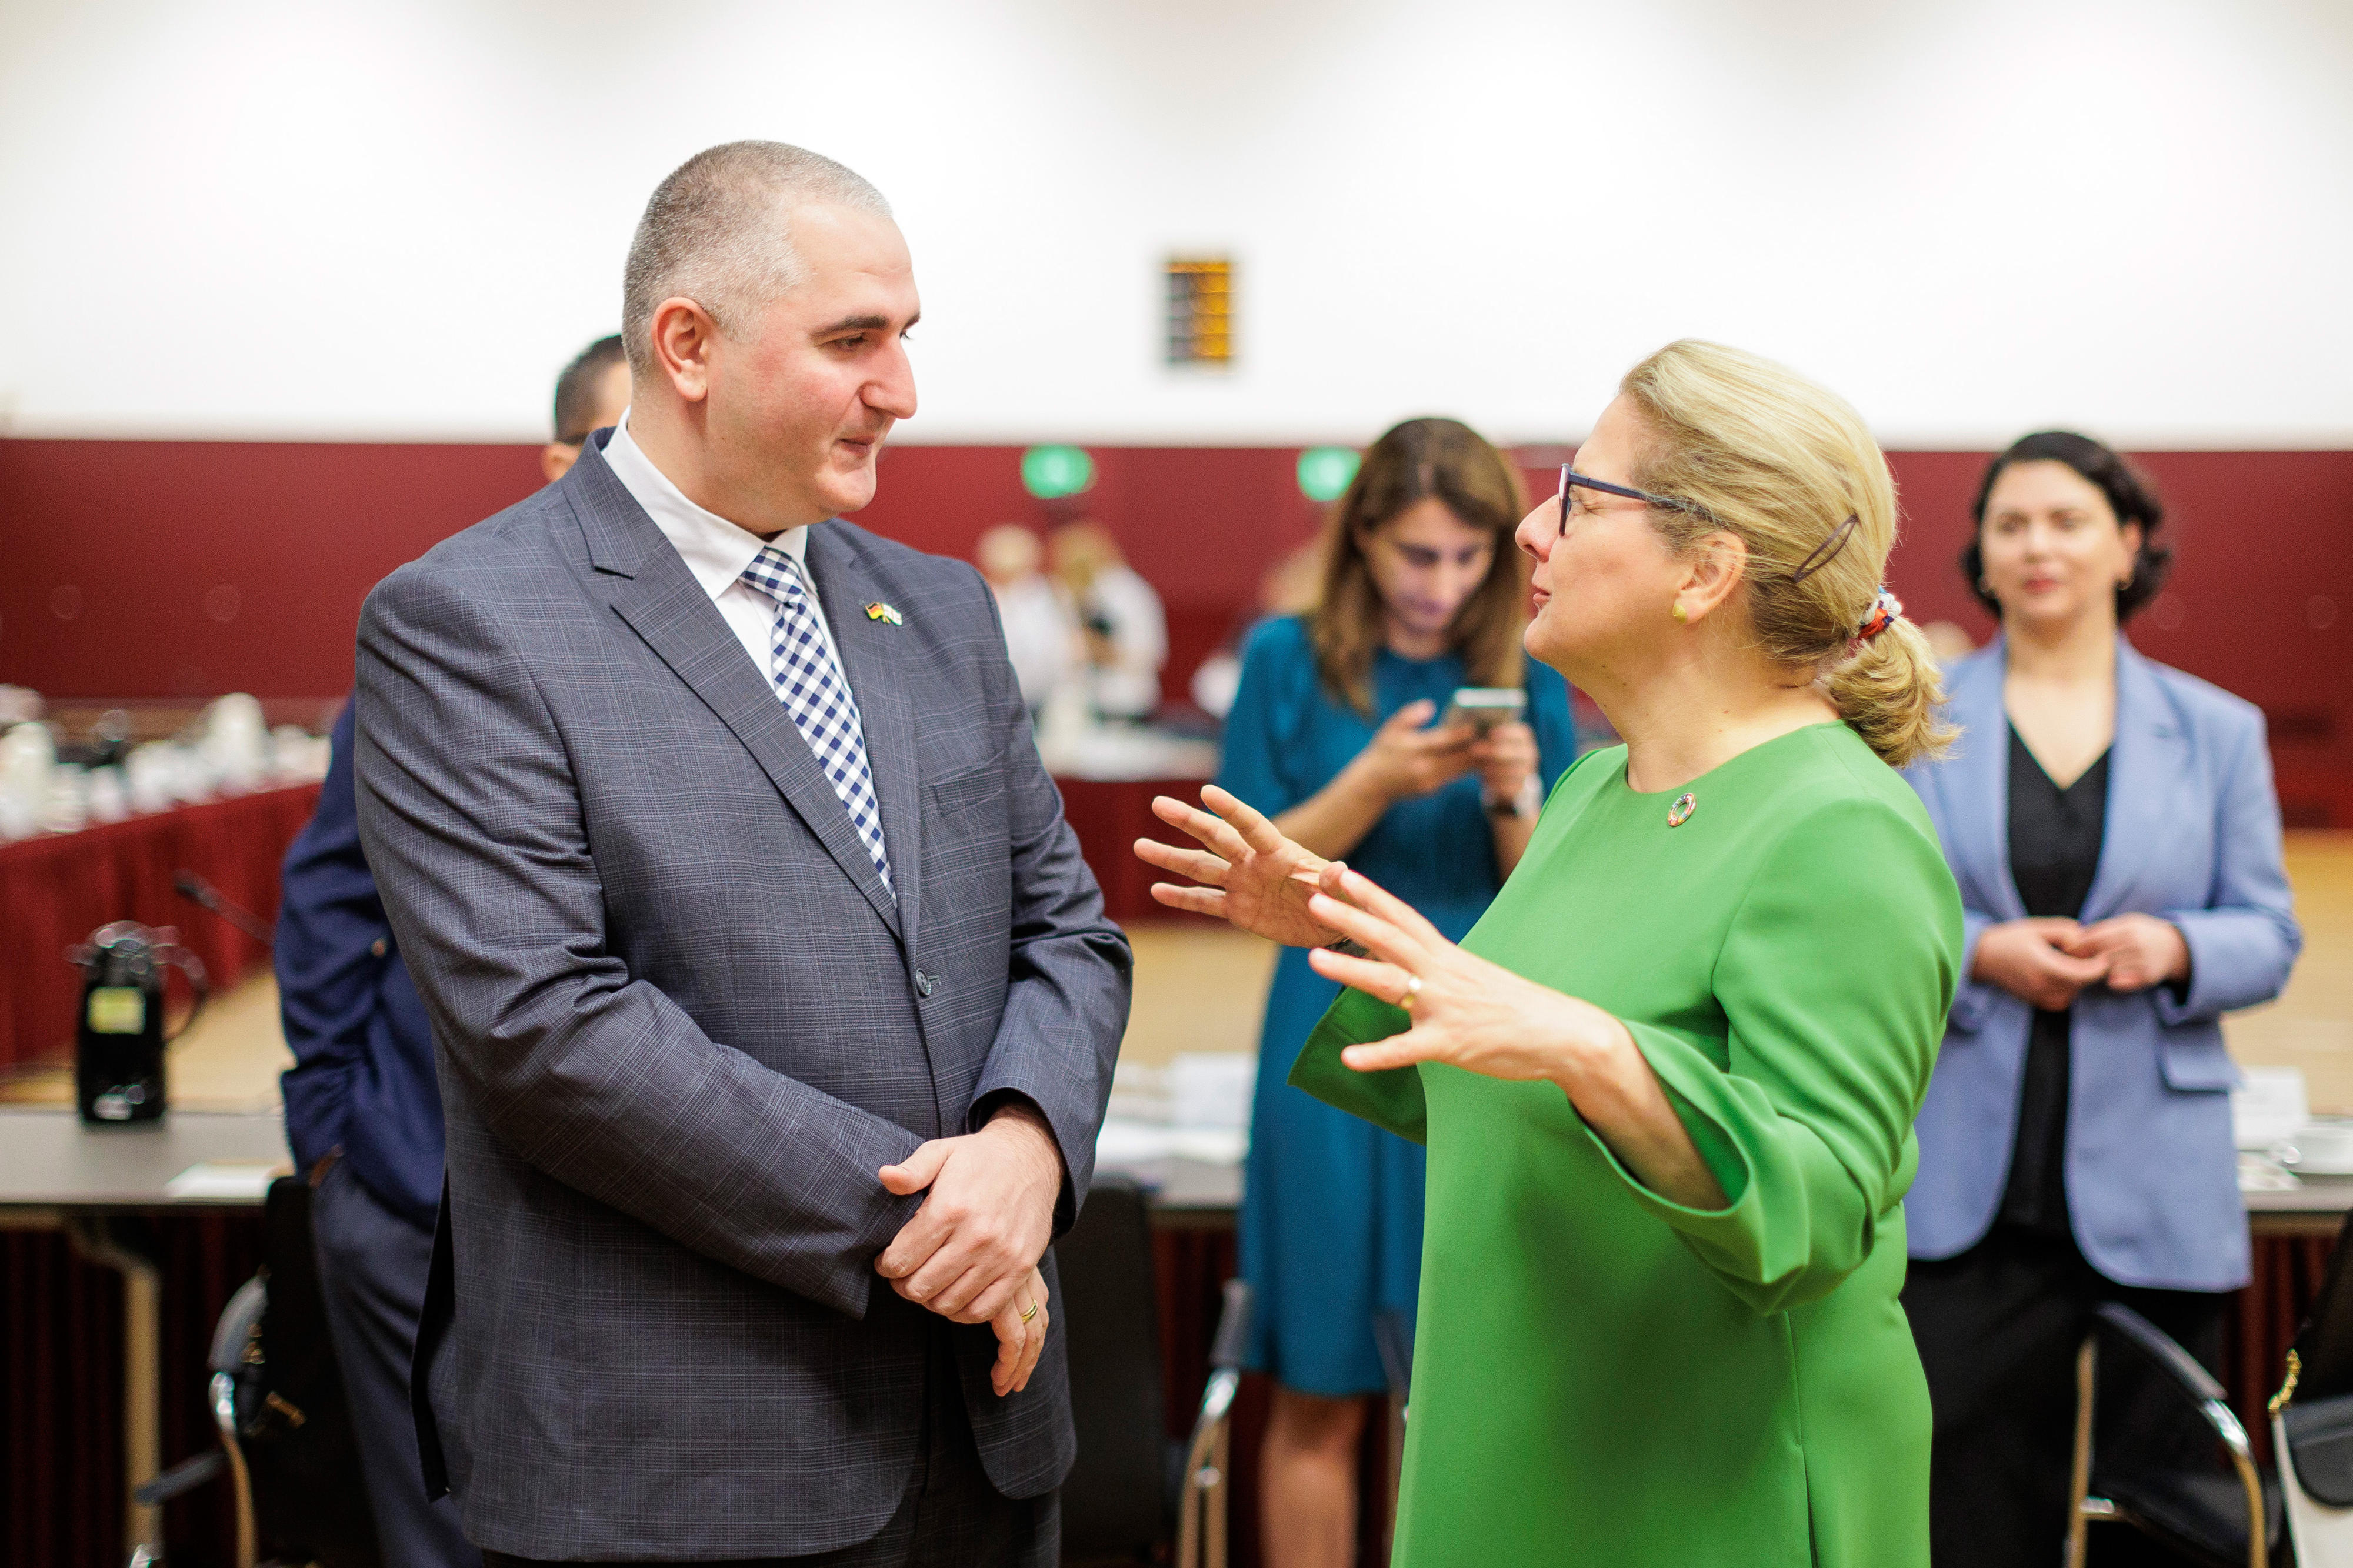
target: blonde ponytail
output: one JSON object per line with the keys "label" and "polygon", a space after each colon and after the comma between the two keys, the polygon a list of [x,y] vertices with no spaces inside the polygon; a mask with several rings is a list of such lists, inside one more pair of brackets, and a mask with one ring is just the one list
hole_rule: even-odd
{"label": "blonde ponytail", "polygon": [[1876,636],[1860,643],[1854,654],[1833,664],[1825,679],[1826,690],[1841,716],[1882,759],[1899,769],[1916,759],[1939,755],[1951,744],[1955,732],[1938,721],[1936,710],[1944,696],[1937,664],[1923,632],[1911,621],[1899,616]]}
{"label": "blonde ponytail", "polygon": [[1813,669],[1841,719],[1892,767],[1939,754],[1954,736],[1935,716],[1942,693],[1936,665],[1920,631],[1899,614],[1868,637],[1861,635],[1875,607],[1898,524],[1894,489],[1884,458],[1856,411],[1836,395],[1772,361],[1719,344],[1683,339],[1662,349],[1629,372],[1620,388],[1640,414],[1649,437],[1635,468],[1638,487],[1694,503],[1693,510],[1651,510],[1651,523],[1675,548],[1689,548],[1719,528],[1739,536],[1746,546],[1748,607],[1758,649],[1776,664]]}

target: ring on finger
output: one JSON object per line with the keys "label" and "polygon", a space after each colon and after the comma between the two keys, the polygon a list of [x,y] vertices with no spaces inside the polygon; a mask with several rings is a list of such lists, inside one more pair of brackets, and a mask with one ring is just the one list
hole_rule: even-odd
{"label": "ring on finger", "polygon": [[1020,1321],[1025,1324],[1030,1322],[1037,1315],[1039,1309],[1038,1303],[1033,1300],[1020,1315]]}
{"label": "ring on finger", "polygon": [[1413,1011],[1423,984],[1420,976],[1409,974],[1404,993],[1397,1005],[1409,1014]]}

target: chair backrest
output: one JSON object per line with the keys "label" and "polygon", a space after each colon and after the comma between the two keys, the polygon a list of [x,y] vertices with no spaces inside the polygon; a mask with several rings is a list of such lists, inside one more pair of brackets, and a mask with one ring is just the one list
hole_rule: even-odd
{"label": "chair backrest", "polygon": [[[239,1390],[244,1441],[264,1557],[323,1564],[325,1568],[380,1568],[379,1546],[343,1379],[331,1342],[311,1228],[311,1188],[301,1176],[287,1176],[272,1182],[265,1202],[265,1261],[259,1335],[262,1361],[258,1383]],[[226,1317],[216,1335],[216,1350],[228,1333]],[[248,1395],[259,1397],[261,1408],[243,1409]]]}
{"label": "chair backrest", "polygon": [[2279,1499],[2248,1460],[2245,1437],[2219,1382],[2177,1342],[2131,1308],[2110,1301],[2094,1310],[2098,1375],[2090,1483],[2093,1493],[2109,1500],[2129,1522],[2194,1561],[2237,1568],[2279,1538]]}
{"label": "chair backrest", "polygon": [[2299,1365],[2295,1400],[2306,1403],[2353,1393],[2353,1212],[2349,1212],[2327,1264],[2324,1279],[2292,1346]]}
{"label": "chair backrest", "polygon": [[1171,1536],[1170,1460],[1162,1383],[1162,1355],[1157,1321],[1157,1282],[1145,1194],[1134,1181],[1098,1173],[1075,1226],[1055,1247],[1077,1442],[1076,1463],[1061,1491],[1062,1547],[1066,1558],[1146,1559]]}

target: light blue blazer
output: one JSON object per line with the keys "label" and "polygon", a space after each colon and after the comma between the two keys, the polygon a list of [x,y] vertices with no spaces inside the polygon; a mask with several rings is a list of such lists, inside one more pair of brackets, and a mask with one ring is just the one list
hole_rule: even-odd
{"label": "light blue blazer", "polygon": [[[2132,994],[2089,988],[2073,1004],[2064,1181],[2074,1237],[2089,1263],[2119,1284],[2206,1290],[2234,1289],[2249,1279],[2249,1237],[2237,1182],[2228,1091],[2238,1078],[2221,1035],[2220,1016],[2276,996],[2303,945],[2282,861],[2281,825],[2260,710],[2242,699],[2139,655],[2118,637],[2116,710],[2104,840],[2083,921],[2138,910],[2172,921],[2185,935],[2193,970],[2185,997],[2162,985]],[[1988,1234],[2001,1201],[2010,1163],[2032,1008],[2003,990],[1963,978],[1917,1127],[1921,1164],[1905,1203],[1912,1257],[1937,1260],[1962,1253]],[[1964,731],[1950,756],[1907,770],[1935,822],[1965,904],[1966,974],[1987,926],[2026,917],[2010,869],[2005,647],[2000,639],[1949,669],[1947,718]]]}

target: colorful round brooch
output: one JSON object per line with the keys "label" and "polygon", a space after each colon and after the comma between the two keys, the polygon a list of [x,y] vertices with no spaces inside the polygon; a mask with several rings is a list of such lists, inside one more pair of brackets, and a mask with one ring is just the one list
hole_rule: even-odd
{"label": "colorful round brooch", "polygon": [[1696,808],[1695,794],[1686,792],[1674,801],[1667,812],[1666,821],[1670,827],[1678,827],[1690,819]]}

